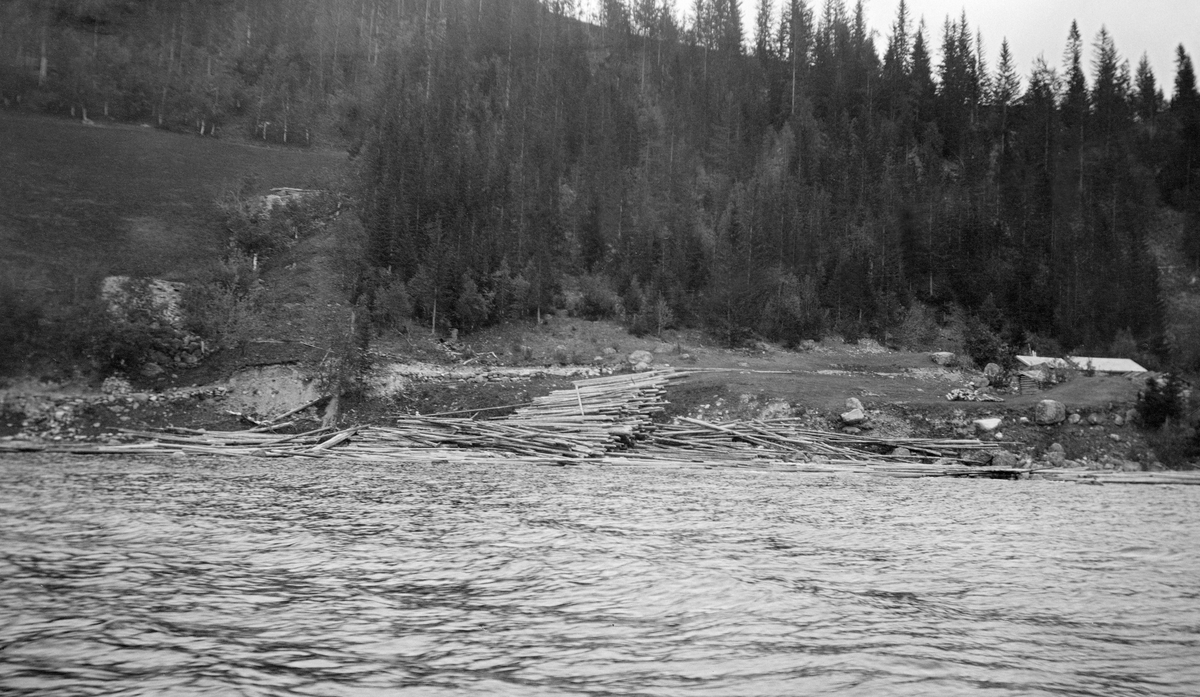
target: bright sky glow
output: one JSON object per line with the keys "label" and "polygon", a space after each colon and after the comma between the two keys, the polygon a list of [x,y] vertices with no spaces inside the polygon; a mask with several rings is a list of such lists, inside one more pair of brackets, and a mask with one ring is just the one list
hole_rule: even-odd
{"label": "bright sky glow", "polygon": [[[942,27],[947,15],[958,18],[965,10],[968,24],[982,33],[989,69],[994,70],[1002,39],[1007,38],[1019,73],[1026,78],[1036,57],[1042,54],[1049,65],[1060,68],[1071,20],[1077,21],[1090,71],[1092,46],[1101,26],[1106,27],[1122,57],[1135,69],[1143,53],[1147,54],[1161,89],[1170,97],[1175,73],[1175,49],[1181,42],[1194,60],[1200,47],[1200,2],[1192,0],[906,0],[910,14],[918,21],[923,15],[927,28],[927,37],[935,51],[939,47]],[[880,33],[876,45],[882,53],[900,0],[864,0],[869,25]]]}
{"label": "bright sky glow", "polygon": [[[1195,61],[1200,59],[1200,0],[906,0],[915,24],[924,16],[931,48],[937,57],[943,24],[948,14],[956,19],[965,11],[969,26],[982,33],[989,69],[994,70],[1002,40],[1007,37],[1019,74],[1027,78],[1036,56],[1043,55],[1050,66],[1060,68],[1071,20],[1076,20],[1085,45],[1089,73],[1092,45],[1101,26],[1105,26],[1114,40],[1119,53],[1134,70],[1143,53],[1147,53],[1161,89],[1170,98],[1175,74],[1175,47],[1182,43]],[[869,26],[876,32],[876,48],[882,55],[899,0],[863,0]],[[759,0],[741,0],[743,23],[748,34],[752,32]],[[674,0],[677,16],[689,24],[693,0]],[[598,0],[581,0],[581,5],[589,15],[598,4]],[[807,0],[819,12],[825,0]],[[771,0],[777,14],[785,0]],[[846,0],[847,7],[853,8],[855,0]]]}

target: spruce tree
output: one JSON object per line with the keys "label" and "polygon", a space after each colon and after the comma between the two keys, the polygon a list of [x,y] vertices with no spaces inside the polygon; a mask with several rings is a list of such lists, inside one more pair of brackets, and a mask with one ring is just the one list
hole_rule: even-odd
{"label": "spruce tree", "polygon": [[1095,41],[1093,62],[1095,69],[1091,101],[1093,105],[1095,121],[1106,142],[1111,141],[1123,124],[1119,123],[1125,116],[1125,109],[1128,90],[1128,75],[1123,72],[1113,39],[1103,26],[1099,32]]}
{"label": "spruce tree", "polygon": [[1197,93],[1196,78],[1192,60],[1181,43],[1176,50],[1176,73],[1174,85],[1174,92],[1171,104],[1172,111],[1181,114],[1185,114],[1197,108],[1200,103],[1200,97]]}
{"label": "spruce tree", "polygon": [[771,29],[773,14],[773,5],[772,0],[759,0],[755,24],[755,31],[754,46],[755,56],[761,63],[765,64],[768,58],[772,55],[774,48],[772,44]]}
{"label": "spruce tree", "polygon": [[1072,21],[1064,54],[1064,70],[1065,92],[1063,97],[1062,116],[1064,124],[1074,135],[1080,144],[1082,142],[1084,125],[1088,110],[1088,99],[1086,79],[1082,65],[1082,41],[1076,22]]}
{"label": "spruce tree", "polygon": [[894,119],[902,118],[907,113],[910,95],[911,48],[911,22],[905,0],[900,0],[895,20],[892,27],[884,57],[883,70],[883,87],[885,94],[885,105],[889,116]]}
{"label": "spruce tree", "polygon": [[1136,114],[1140,120],[1146,123],[1152,123],[1160,112],[1163,99],[1161,92],[1158,88],[1155,76],[1149,62],[1148,55],[1144,52],[1138,64],[1134,82],[1135,90],[1134,101]]}
{"label": "spruce tree", "polygon": [[917,136],[923,124],[934,120],[936,88],[933,78],[932,63],[926,43],[925,19],[921,19],[913,38],[910,80],[912,100],[916,115]]}

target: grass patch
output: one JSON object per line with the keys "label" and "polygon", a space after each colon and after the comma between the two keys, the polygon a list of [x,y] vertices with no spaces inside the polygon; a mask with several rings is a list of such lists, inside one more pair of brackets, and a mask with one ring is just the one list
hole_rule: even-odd
{"label": "grass patch", "polygon": [[[0,372],[35,370],[38,358],[62,367],[65,360],[116,356],[120,364],[136,362],[142,356],[115,348],[156,344],[127,332],[113,332],[98,321],[100,280],[112,275],[211,283],[213,271],[229,258],[228,235],[215,202],[225,189],[252,178],[264,191],[277,186],[320,187],[338,179],[346,171],[346,156],[337,152],[273,148],[167,133],[155,129],[124,126],[93,127],[65,120],[0,111],[0,295]],[[222,325],[216,335],[244,334],[224,297],[198,298],[209,312],[202,320]],[[246,289],[228,289],[233,295],[245,296]]]}
{"label": "grass patch", "polygon": [[335,152],[268,148],[127,126],[93,127],[66,120],[0,112],[0,273],[24,286],[55,294],[55,304],[76,302],[90,280],[109,275],[155,276],[185,279],[192,269],[207,266],[223,253],[227,234],[220,225],[214,201],[230,185],[249,175],[257,178],[264,189],[279,186],[312,186],[341,175],[347,157]]}

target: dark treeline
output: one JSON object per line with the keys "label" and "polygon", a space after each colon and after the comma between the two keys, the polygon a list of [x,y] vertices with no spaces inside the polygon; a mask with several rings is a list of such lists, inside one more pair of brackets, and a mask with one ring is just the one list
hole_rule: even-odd
{"label": "dark treeline", "polygon": [[[970,329],[1001,342],[1104,351],[1116,340],[1161,355],[1166,352],[1163,304],[1148,239],[1163,206],[1200,216],[1200,102],[1190,55],[1179,46],[1173,84],[1160,84],[1144,57],[1132,69],[1105,29],[1087,42],[1072,24],[1060,66],[1040,60],[1023,76],[1002,41],[994,67],[965,15],[931,28],[909,16],[903,3],[879,46],[858,5],[761,0],[750,18],[738,0],[696,0],[683,20],[662,0],[604,0],[598,23],[583,23],[570,0],[152,0],[116,2],[8,2],[0,49],[5,53],[4,98],[37,101],[37,108],[147,120],[200,133],[234,129],[248,136],[301,144],[337,137],[350,143],[359,163],[368,282],[358,289],[365,304],[402,296],[424,320],[467,328],[566,304],[587,315],[623,314],[638,331],[655,331],[672,322],[700,324],[731,343],[753,334],[793,342],[830,332],[885,337],[916,315],[966,318]],[[1183,252],[1200,264],[1200,239],[1193,224]]]}

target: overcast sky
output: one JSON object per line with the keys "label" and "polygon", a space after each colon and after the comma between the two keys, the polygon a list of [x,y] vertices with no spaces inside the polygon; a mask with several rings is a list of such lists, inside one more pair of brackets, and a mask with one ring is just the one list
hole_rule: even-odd
{"label": "overcast sky", "polygon": [[[909,11],[915,22],[924,16],[927,27],[927,36],[936,55],[940,47],[941,28],[948,14],[957,19],[964,10],[970,27],[982,31],[989,69],[995,70],[1001,40],[1007,37],[1019,72],[1023,78],[1028,76],[1034,59],[1041,53],[1052,67],[1060,67],[1071,21],[1076,19],[1085,44],[1089,73],[1092,42],[1102,25],[1108,28],[1122,57],[1128,60],[1133,71],[1143,52],[1148,54],[1159,84],[1169,99],[1172,93],[1175,70],[1175,47],[1182,43],[1195,62],[1200,48],[1200,0],[908,0]],[[877,48],[882,55],[899,0],[864,0],[869,26],[878,33]],[[744,27],[751,33],[759,0],[741,0]],[[693,0],[674,0],[677,16],[689,24]],[[819,12],[825,0],[808,0],[809,5]],[[786,0],[771,0],[776,13]],[[597,6],[597,0],[583,0],[582,6]],[[853,8],[855,0],[846,0],[847,6]]]}
{"label": "overcast sky", "polygon": [[[1092,43],[1101,27],[1107,27],[1122,57],[1128,60],[1133,70],[1143,53],[1147,53],[1160,86],[1169,99],[1173,87],[1175,47],[1182,43],[1195,61],[1200,44],[1200,0],[907,0],[910,13],[917,19],[924,15],[930,40],[936,50],[940,45],[941,28],[947,15],[957,17],[965,10],[969,25],[982,32],[989,68],[995,70],[1001,41],[1006,37],[1022,77],[1027,77],[1034,59],[1041,53],[1051,66],[1060,67],[1071,21],[1076,20],[1086,47],[1089,73]],[[881,33],[876,45],[881,53],[884,49],[899,0],[864,0],[869,26]],[[743,4],[757,5],[757,0],[743,0]]]}

